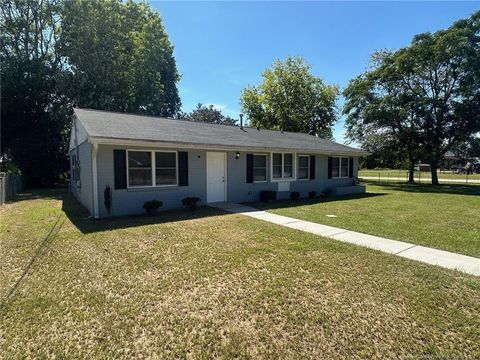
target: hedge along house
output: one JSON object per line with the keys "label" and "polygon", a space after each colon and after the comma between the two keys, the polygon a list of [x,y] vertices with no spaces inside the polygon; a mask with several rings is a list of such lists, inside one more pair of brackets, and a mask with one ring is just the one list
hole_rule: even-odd
{"label": "hedge along house", "polygon": [[364,151],[306,134],[195,122],[83,109],[75,109],[72,124],[69,152],[71,168],[70,191],[90,212],[94,218],[109,216],[104,203],[104,190],[108,185],[112,190],[112,215],[124,215],[144,212],[142,205],[147,201],[155,199],[163,202],[162,210],[180,207],[182,198],[193,196],[199,197],[203,203],[222,202],[246,202],[259,200],[261,191],[275,191],[279,199],[288,198],[291,192],[299,192],[303,198],[311,191],[321,192],[328,188],[337,194],[364,193],[365,187],[355,185],[351,178],[357,176],[359,156],[367,155]]}

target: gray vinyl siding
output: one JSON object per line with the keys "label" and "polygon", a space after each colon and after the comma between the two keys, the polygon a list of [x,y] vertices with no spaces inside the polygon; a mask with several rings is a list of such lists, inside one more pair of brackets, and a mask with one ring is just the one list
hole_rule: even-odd
{"label": "gray vinyl siding", "polygon": [[[88,209],[91,214],[93,213],[93,188],[92,165],[92,159],[91,155],[92,149],[92,145],[86,141],[79,145],[78,146],[78,158],[80,170],[79,184],[72,181],[70,185],[70,190],[80,203]],[[76,154],[76,149],[72,149],[70,153],[70,161],[72,154]]]}
{"label": "gray vinyl siding", "polygon": [[[271,157],[270,153],[266,153],[256,152],[255,154],[267,154],[267,182],[255,183],[246,183],[246,152],[240,152],[240,159],[235,159],[235,152],[228,152],[228,201],[233,202],[239,202],[258,201],[260,197],[260,191],[267,190],[278,191],[278,182],[271,181]],[[316,155],[315,174],[315,179],[309,180],[298,180],[290,181],[290,191],[285,191],[277,192],[277,199],[285,199],[290,196],[290,192],[294,191],[299,192],[301,197],[307,197],[309,191],[316,191],[317,194],[328,188],[332,188],[340,186],[344,186],[352,184],[352,179],[348,178],[336,179],[328,179],[328,156],[324,155]],[[358,175],[358,158],[354,158],[354,164],[353,168],[354,176]],[[304,155],[298,152],[296,164],[298,170],[298,155]]]}
{"label": "gray vinyl siding", "polygon": [[144,213],[143,204],[147,201],[154,200],[159,200],[163,202],[162,210],[177,208],[182,206],[181,201],[183,198],[193,196],[198,197],[204,202],[206,198],[206,151],[202,150],[170,149],[158,149],[158,151],[188,151],[188,165],[189,181],[187,186],[139,188],[131,189],[124,189],[114,190],[113,149],[138,150],[153,150],[155,149],[142,147],[99,145],[97,158],[98,178],[98,188],[99,216],[104,217],[108,215],[104,203],[104,190],[108,184],[112,189],[112,210],[111,215],[115,216],[131,214],[137,214]]}
{"label": "gray vinyl siding", "polygon": [[[144,213],[143,204],[147,201],[155,199],[163,202],[162,210],[182,207],[181,200],[186,197],[191,196],[199,197],[204,205],[207,197],[206,190],[206,150],[176,149],[157,149],[161,151],[188,151],[188,161],[189,185],[184,187],[161,187],[126,189],[114,190],[113,149],[136,150],[154,150],[155,148],[123,146],[99,145],[97,158],[98,178],[98,192],[99,212],[100,218],[108,215],[104,205],[104,189],[108,184],[112,189],[112,216]],[[270,181],[271,175],[271,159],[270,152],[266,153],[255,152],[255,154],[267,154],[267,181],[262,183],[246,183],[246,152],[240,152],[240,157],[236,159],[236,151],[227,151],[227,201],[234,202],[241,202],[258,201],[262,190],[278,191],[278,183]],[[349,178],[341,179],[327,179],[328,163],[328,155],[316,155],[315,180],[298,180],[290,182],[290,191],[278,192],[277,199],[285,199],[289,197],[291,191],[299,191],[302,197],[307,197],[310,190],[319,193],[327,188],[350,185],[353,180]],[[358,158],[355,158],[353,168],[356,177],[358,169]],[[295,165],[298,166],[298,158]],[[81,175],[85,175],[83,169]]]}

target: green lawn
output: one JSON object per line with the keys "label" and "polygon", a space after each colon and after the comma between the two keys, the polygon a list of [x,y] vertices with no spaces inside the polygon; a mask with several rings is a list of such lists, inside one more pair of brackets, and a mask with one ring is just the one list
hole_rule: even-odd
{"label": "green lawn", "polygon": [[[408,185],[397,183],[391,183],[380,185],[367,182],[367,194],[348,197],[332,198],[324,200],[301,200],[296,202],[282,201],[267,204],[259,203],[252,204],[257,208],[264,209],[274,213],[365,233],[437,248],[473,256],[480,257],[480,185],[443,185],[435,187],[427,185]],[[335,219],[325,215],[337,215]]]}
{"label": "green lawn", "polygon": [[[380,177],[388,177],[395,178],[408,179],[407,176],[408,170],[388,169],[379,169],[375,170],[373,169],[369,170],[365,169],[364,170],[360,170],[358,176],[361,177],[378,177],[380,174]],[[438,171],[439,180],[446,179],[455,179],[460,181],[458,182],[466,182],[468,178],[468,180],[480,180],[480,174],[474,174],[466,176],[467,175],[456,174],[449,172],[442,172]],[[420,172],[420,181],[424,180],[426,182],[431,178],[431,174],[428,172]],[[419,172],[415,172],[415,180],[418,181],[419,176]]]}
{"label": "green lawn", "polygon": [[270,358],[479,358],[480,351],[480,278],[419,263],[252,219],[207,208],[194,212],[176,211],[164,213],[155,218],[135,217],[106,220],[95,222],[64,192],[54,190],[38,192],[0,208],[0,358]]}

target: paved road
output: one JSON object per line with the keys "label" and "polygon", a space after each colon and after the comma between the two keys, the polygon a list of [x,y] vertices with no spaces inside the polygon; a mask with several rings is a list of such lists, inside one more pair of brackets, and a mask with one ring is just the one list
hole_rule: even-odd
{"label": "paved road", "polygon": [[[468,181],[465,179],[449,179],[439,178],[439,182],[442,183],[453,183],[476,184],[480,184],[480,180],[478,179],[468,179]],[[374,176],[359,176],[360,179],[369,180],[383,180],[398,181],[405,182],[407,178],[403,177],[388,177],[380,176],[382,177]],[[429,183],[431,180],[431,178],[421,178],[419,183]],[[416,176],[414,181],[418,182],[418,178]]]}

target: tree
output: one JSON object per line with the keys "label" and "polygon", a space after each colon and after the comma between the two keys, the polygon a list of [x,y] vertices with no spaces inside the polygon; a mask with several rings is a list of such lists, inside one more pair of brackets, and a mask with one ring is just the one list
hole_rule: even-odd
{"label": "tree", "polygon": [[412,99],[406,92],[395,64],[396,54],[388,51],[379,51],[372,56],[372,69],[351,81],[343,94],[346,100],[343,112],[346,116],[347,138],[361,144],[363,148],[376,154],[381,153],[392,158],[397,163],[406,160],[409,170],[409,183],[414,183],[414,166],[420,155],[419,141],[420,133],[419,119]]}
{"label": "tree", "polygon": [[408,92],[416,106],[416,112],[421,120],[422,138],[423,147],[430,161],[432,180],[432,184],[438,184],[437,167],[444,154],[457,144],[467,140],[475,133],[480,131],[480,10],[468,19],[459,21],[448,29],[416,36],[410,46],[399,50],[397,56],[397,65],[401,73],[405,74],[402,79]]}
{"label": "tree", "polygon": [[66,172],[69,129],[72,106],[167,116],[175,115],[181,107],[177,87],[179,77],[173,55],[173,49],[164,30],[160,15],[145,4],[128,1],[124,3],[118,0],[5,0],[0,2],[1,117],[2,125],[0,155],[6,153],[25,175],[28,185],[51,184],[59,180]]}
{"label": "tree", "polygon": [[364,137],[372,133],[381,134],[385,132],[397,140],[398,153],[407,152],[409,159],[412,180],[414,157],[427,157],[431,166],[432,184],[438,184],[437,167],[444,154],[456,145],[468,139],[480,129],[480,11],[468,19],[459,21],[446,30],[416,36],[410,46],[378,57],[372,69],[350,83],[344,94],[347,100],[344,112],[347,116],[348,137],[361,143]]}
{"label": "tree", "polygon": [[190,121],[226,125],[236,125],[236,120],[228,116],[223,115],[221,111],[217,109],[212,105],[204,106],[200,103],[198,103],[196,108],[189,113],[186,113],[183,118]]}
{"label": "tree", "polygon": [[20,168],[27,180],[27,185],[37,185],[44,182],[55,182],[66,166],[65,158],[69,120],[66,100],[57,90],[57,79],[62,66],[56,46],[60,31],[60,2],[55,0],[35,0],[15,1],[0,1],[1,20],[0,25],[1,47],[0,53],[1,69],[1,117],[2,123],[1,152],[6,153]]}
{"label": "tree", "polygon": [[339,90],[337,86],[325,84],[317,77],[312,74],[310,66],[300,57],[290,57],[283,61],[276,61],[271,68],[265,70],[262,75],[263,81],[259,86],[251,86],[244,89],[241,96],[241,104],[243,112],[248,116],[250,125],[270,129],[281,129],[286,131],[301,132],[327,138],[332,138],[332,127],[337,119],[336,102]]}
{"label": "tree", "polygon": [[166,33],[159,13],[153,10],[146,3],[138,3],[130,0],[123,4],[120,0],[67,0],[62,11],[62,35],[60,47],[61,53],[68,61],[68,74],[64,80],[64,90],[76,106],[106,110],[162,116],[174,116],[179,110],[181,105],[177,85],[180,78],[173,55],[173,48]]}

